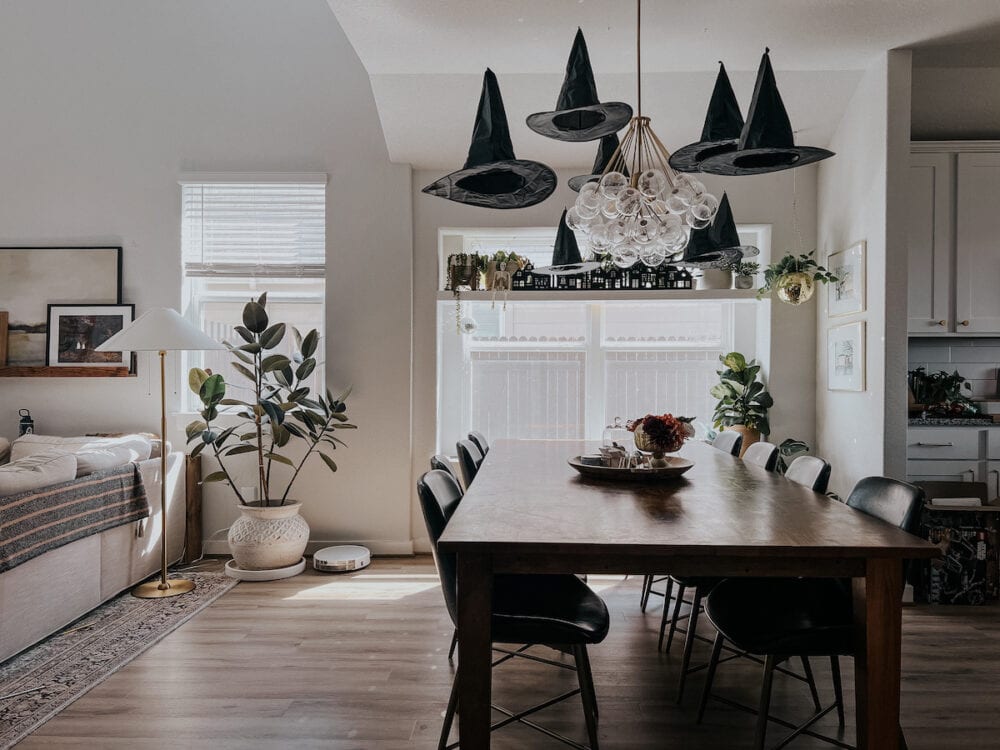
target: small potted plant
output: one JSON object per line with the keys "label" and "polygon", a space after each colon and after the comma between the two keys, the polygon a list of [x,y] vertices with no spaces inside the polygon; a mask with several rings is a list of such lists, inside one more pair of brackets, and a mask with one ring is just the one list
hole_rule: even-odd
{"label": "small potted plant", "polygon": [[922,366],[908,372],[909,389],[913,396],[913,410],[921,412],[929,416],[942,418],[973,417],[980,415],[980,407],[962,391],[972,392],[972,384],[956,371],[950,373],[943,371],[928,373]]}
{"label": "small potted plant", "polygon": [[677,417],[670,414],[656,415],[649,414],[639,419],[627,422],[626,428],[633,433],[635,446],[638,450],[652,454],[649,464],[651,468],[662,468],[669,465],[664,454],[679,451],[687,439],[694,436],[695,432],[692,424],[693,418]]}
{"label": "small potted plant", "polygon": [[713,417],[715,429],[727,428],[740,432],[743,438],[741,456],[752,443],[759,442],[761,435],[770,433],[768,413],[774,402],[772,397],[758,378],[761,368],[755,360],[747,362],[744,356],[736,351],[719,357],[725,369],[717,371],[721,381],[710,389],[711,395],[718,400]]}
{"label": "small potted plant", "polygon": [[839,279],[814,260],[815,250],[809,253],[797,255],[787,254],[778,262],[770,265],[764,270],[764,284],[758,291],[758,299],[775,292],[781,301],[793,305],[799,305],[809,300],[813,295],[816,283],[824,283],[835,282]]}
{"label": "small potted plant", "polygon": [[455,292],[457,297],[459,290],[478,290],[480,286],[480,274],[485,268],[485,260],[477,253],[463,253],[449,255],[447,263],[447,289]]}
{"label": "small potted plant", "polygon": [[[349,391],[336,398],[328,391],[314,396],[305,382],[315,369],[319,334],[315,329],[302,336],[292,327],[296,347],[290,356],[274,352],[286,335],[286,323],[269,323],[265,294],[243,307],[242,324],[234,328],[243,343],[223,342],[236,359],[232,366],[243,382],[241,390],[250,392],[242,398],[227,398],[227,383],[222,375],[195,367],[189,371],[189,385],[202,402],[201,417],[185,427],[192,457],[206,451],[217,460],[220,468],[204,477],[203,483],[227,482],[239,501],[241,516],[229,529],[229,542],[235,562],[242,570],[275,571],[275,577],[285,577],[282,571],[300,562],[309,538],[309,526],[299,513],[302,505],[289,494],[305,463],[316,456],[331,473],[338,469],[330,453],[345,444],[339,437],[340,430],[356,428],[348,422],[345,403]],[[257,499],[245,497],[234,477],[231,462],[244,453],[254,458]],[[290,469],[291,478],[279,484],[272,472],[277,463]],[[304,445],[305,449],[293,457],[282,450],[294,440]],[[220,426],[220,407],[234,407],[224,418],[227,426]]]}
{"label": "small potted plant", "polygon": [[738,289],[751,289],[754,285],[754,276],[760,271],[760,264],[753,261],[746,261],[740,258],[728,263],[728,268],[732,271],[733,277],[733,288]]}

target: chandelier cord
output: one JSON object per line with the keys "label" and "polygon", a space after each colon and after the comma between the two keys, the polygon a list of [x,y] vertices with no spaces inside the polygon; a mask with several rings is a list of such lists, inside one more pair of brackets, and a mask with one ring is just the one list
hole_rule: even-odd
{"label": "chandelier cord", "polygon": [[637,75],[637,113],[640,118],[642,116],[641,81],[641,0],[636,0],[637,13],[636,17],[637,21],[636,26],[636,59],[637,63],[636,67]]}

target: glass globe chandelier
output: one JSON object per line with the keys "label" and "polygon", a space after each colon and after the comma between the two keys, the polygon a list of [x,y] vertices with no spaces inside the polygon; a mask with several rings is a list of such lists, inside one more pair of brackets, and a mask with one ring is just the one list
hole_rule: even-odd
{"label": "glass globe chandelier", "polygon": [[653,267],[663,264],[684,250],[690,229],[708,227],[718,210],[719,201],[692,175],[675,171],[668,165],[670,154],[651,127],[650,118],[642,115],[641,80],[641,0],[637,0],[636,50],[637,70],[637,101],[636,114],[599,180],[586,183],[581,189],[574,206],[567,212],[566,223],[569,228],[582,234],[595,255],[608,256],[619,267],[626,268],[640,262]]}

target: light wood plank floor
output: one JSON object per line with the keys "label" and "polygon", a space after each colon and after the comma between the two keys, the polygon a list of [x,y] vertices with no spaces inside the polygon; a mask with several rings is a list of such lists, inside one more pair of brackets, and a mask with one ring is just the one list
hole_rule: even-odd
{"label": "light wood plank floor", "polygon": [[[311,571],[291,580],[269,583],[244,583],[93,690],[21,743],[18,749],[87,748],[253,750],[266,748],[415,750],[435,747],[453,672],[446,658],[451,630],[430,558],[377,560],[370,569],[348,576],[319,575]],[[638,609],[639,579],[599,578],[590,580],[612,608],[612,630],[605,643],[591,650],[601,714],[601,739],[604,750],[643,748],[748,748],[755,717],[714,703],[703,726],[693,722],[702,675],[692,677],[684,705],[674,705],[680,644],[667,656],[655,651],[661,600],[655,598],[645,616]],[[1000,747],[1000,711],[996,710],[1000,675],[1000,608],[907,608],[904,621],[903,723],[911,750]],[[523,706],[566,689],[574,678],[570,672],[522,663],[500,667],[494,677],[496,701],[509,706]],[[744,702],[756,702],[760,667],[744,659],[719,667],[718,690]],[[803,684],[785,679],[776,682],[773,713],[795,720],[808,716],[810,706]],[[583,741],[585,734],[579,703],[575,700],[540,715],[541,722]],[[494,734],[495,748],[546,748],[562,746],[519,726]],[[831,697],[828,669],[816,669],[823,698]],[[830,747],[801,738],[792,748]],[[853,717],[848,713],[847,739],[853,742]],[[695,658],[704,661],[708,647],[701,644]],[[776,742],[782,730],[776,726],[770,735]],[[823,725],[836,732],[835,718]]]}

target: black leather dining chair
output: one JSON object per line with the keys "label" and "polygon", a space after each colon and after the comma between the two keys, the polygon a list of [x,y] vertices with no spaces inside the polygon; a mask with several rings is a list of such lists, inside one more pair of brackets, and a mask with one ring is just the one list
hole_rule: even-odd
{"label": "black leather dining chair", "polygon": [[430,458],[430,468],[433,470],[439,470],[444,471],[453,477],[458,484],[458,477],[451,461],[448,457],[442,454],[436,454]]}
{"label": "black leather dining chair", "polygon": [[749,446],[743,454],[742,459],[744,462],[759,466],[768,471],[774,471],[776,467],[779,453],[778,447],[772,443],[764,441],[760,441]]}
{"label": "black leather dining chair", "polygon": [[[849,579],[746,579],[732,578],[719,583],[706,598],[706,614],[718,631],[699,708],[698,721],[702,719],[709,697],[753,713],[752,708],[714,694],[711,690],[723,643],[728,639],[737,649],[766,658],[753,747],[757,750],[763,750],[769,720],[792,730],[776,747],[783,747],[794,737],[803,734],[843,746],[843,741],[821,735],[809,729],[815,722],[835,709],[843,726],[844,714],[839,658],[856,654],[851,583]],[[778,665],[792,657],[808,658],[815,656],[830,657],[835,699],[833,704],[824,708],[818,706],[814,715],[803,723],[794,723],[769,715],[773,677]],[[925,493],[913,485],[883,477],[869,477],[859,481],[847,500],[849,507],[892,524],[909,533],[918,532]]]}
{"label": "black leather dining chair", "polygon": [[489,451],[489,443],[484,434],[478,431],[470,431],[468,434],[468,439],[472,441],[479,449],[483,456],[487,455]]}
{"label": "black leather dining chair", "polygon": [[739,455],[742,445],[742,435],[736,431],[728,430],[721,430],[716,436],[712,443],[713,447],[735,456]]}
{"label": "black leather dining chair", "polygon": [[485,457],[474,442],[468,440],[457,441],[456,447],[460,468],[464,485],[467,489],[470,487]]}
{"label": "black leather dining chair", "polygon": [[[590,750],[598,750],[598,710],[587,646],[601,643],[607,635],[610,623],[609,613],[603,600],[575,575],[496,575],[494,581],[491,631],[494,651],[502,655],[493,662],[494,667],[510,659],[521,658],[576,672],[579,687],[530,708],[514,711],[498,706],[492,707],[506,717],[491,725],[491,732],[515,721],[577,748],[581,745],[526,718],[538,711],[577,695],[581,695]],[[419,499],[430,539],[448,613],[457,629],[457,583],[455,554],[440,552],[438,541],[462,499],[462,492],[453,478],[444,471],[432,470],[422,476],[417,485]],[[439,742],[439,750],[457,747],[459,743],[447,744],[459,700],[457,678],[453,683]],[[526,652],[533,645],[544,645],[574,655],[574,665]],[[516,649],[505,644],[520,645]]]}
{"label": "black leather dining chair", "polygon": [[822,494],[826,493],[831,473],[831,465],[820,457],[808,455],[810,456],[799,456],[789,464],[784,476],[788,479],[811,489],[815,492]]}

